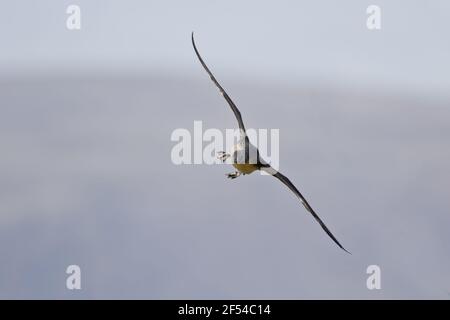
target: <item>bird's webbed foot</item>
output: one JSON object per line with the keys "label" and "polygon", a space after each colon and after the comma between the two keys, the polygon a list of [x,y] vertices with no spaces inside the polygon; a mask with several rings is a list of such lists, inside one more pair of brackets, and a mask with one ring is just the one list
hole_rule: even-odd
{"label": "bird's webbed foot", "polygon": [[225,162],[230,156],[230,154],[225,153],[227,152],[222,151],[217,153],[217,158],[223,162]]}
{"label": "bird's webbed foot", "polygon": [[226,174],[227,178],[232,179],[234,179],[240,176],[241,174],[240,172],[236,171],[235,172]]}

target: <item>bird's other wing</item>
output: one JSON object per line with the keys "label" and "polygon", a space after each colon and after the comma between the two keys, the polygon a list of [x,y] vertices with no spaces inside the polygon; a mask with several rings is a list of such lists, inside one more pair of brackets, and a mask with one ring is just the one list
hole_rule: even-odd
{"label": "bird's other wing", "polygon": [[282,174],[271,167],[264,167],[260,168],[278,179],[290,189],[301,201],[304,206],[321,226],[322,228],[328,235],[340,248],[348,253],[351,253],[345,249],[339,242],[331,232],[325,224],[315,212],[303,196],[287,177]]}
{"label": "bird's other wing", "polygon": [[192,31],[192,44],[194,48],[196,54],[199,60],[203,67],[209,75],[211,79],[227,102],[231,108],[238,122],[240,130],[241,130],[241,134],[246,135],[244,126],[240,111],[238,109],[234,103],[229,96],[216,79],[203,60],[196,46],[194,39],[194,34]]}

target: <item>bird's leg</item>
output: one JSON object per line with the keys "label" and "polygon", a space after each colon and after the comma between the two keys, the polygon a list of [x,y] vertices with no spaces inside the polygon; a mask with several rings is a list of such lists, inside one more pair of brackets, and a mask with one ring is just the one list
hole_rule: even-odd
{"label": "bird's leg", "polygon": [[234,171],[236,172],[226,174],[227,178],[234,179],[240,176],[241,174],[242,173],[238,171]]}
{"label": "bird's leg", "polygon": [[223,151],[217,153],[217,158],[221,160],[223,162],[225,162],[230,156],[230,154],[228,154]]}

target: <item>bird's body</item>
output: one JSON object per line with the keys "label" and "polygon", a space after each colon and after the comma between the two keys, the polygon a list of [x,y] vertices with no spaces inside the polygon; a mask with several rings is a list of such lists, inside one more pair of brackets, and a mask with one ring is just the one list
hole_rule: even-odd
{"label": "bird's body", "polygon": [[259,170],[259,168],[257,165],[253,164],[247,164],[243,163],[243,164],[236,163],[232,163],[233,167],[237,169],[240,172],[244,174],[250,174],[254,172],[255,171]]}
{"label": "bird's body", "polygon": [[240,112],[234,103],[216,79],[203,60],[195,44],[193,32],[192,34],[192,43],[196,54],[200,62],[229,105],[237,119],[240,131],[240,138],[238,142],[234,147],[231,155],[224,152],[219,152],[218,157],[223,161],[231,157],[233,167],[238,170],[236,172],[227,174],[228,178],[234,179],[243,174],[250,174],[256,171],[261,170],[277,178],[291,190],[302,203],[306,210],[310,212],[323,229],[340,248],[349,253],[338,241],[315,212],[303,196],[288,178],[273,168],[260,157],[258,149],[250,143],[249,139],[246,133],[245,127]]}

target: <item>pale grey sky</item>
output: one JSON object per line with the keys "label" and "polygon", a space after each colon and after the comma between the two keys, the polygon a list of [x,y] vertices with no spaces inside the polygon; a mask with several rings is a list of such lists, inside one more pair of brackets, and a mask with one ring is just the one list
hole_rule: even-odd
{"label": "pale grey sky", "polygon": [[[450,3],[444,0],[428,1],[370,1],[348,0],[338,2],[329,0],[307,1],[180,1],[132,1],[103,0],[45,1],[11,1],[4,4],[0,13],[2,48],[0,56],[0,70],[12,72],[16,70],[105,70],[145,71],[158,69],[167,72],[195,72],[189,36],[191,31],[196,31],[200,49],[217,71],[250,79],[262,78],[291,83],[295,81],[313,81],[351,86],[380,86],[388,89],[395,88],[444,94],[450,85],[448,55],[450,48],[448,39]],[[80,5],[82,17],[82,31],[67,31],[66,26],[66,9],[69,4]],[[371,4],[378,4],[382,11],[382,29],[374,32],[366,28],[366,7]]]}
{"label": "pale grey sky", "polygon": [[[13,1],[4,4],[0,13],[0,150],[0,298],[429,298],[448,299],[450,290],[450,196],[450,124],[448,14],[450,7],[447,1],[377,1],[382,9],[382,31],[367,31],[365,8],[374,2],[354,1],[245,1],[132,1]],[[348,255],[338,249],[285,186],[271,177],[252,175],[228,181],[224,174],[233,170],[228,166],[174,165],[170,160],[172,130],[192,127],[195,120],[203,120],[205,128],[234,128],[237,121],[195,58],[189,39],[193,29],[202,54],[241,110],[247,128],[280,128],[280,168],[300,189],[344,246],[354,254]],[[82,291],[75,292],[65,289],[66,266],[78,263],[82,271]],[[79,3],[82,10],[82,31],[65,30],[66,6]],[[382,269],[382,290],[366,289],[366,268],[375,263]]]}

